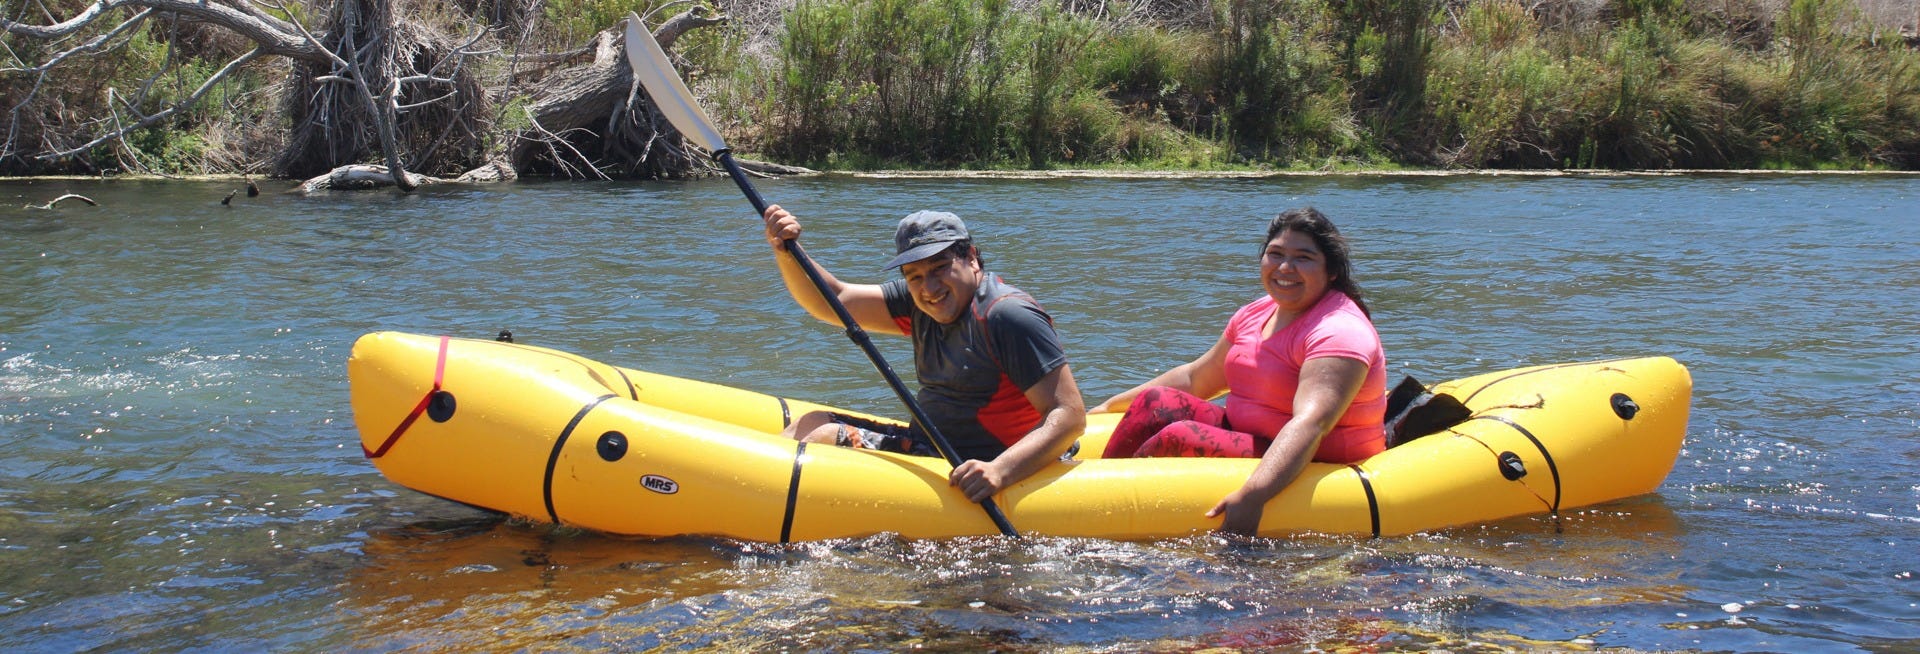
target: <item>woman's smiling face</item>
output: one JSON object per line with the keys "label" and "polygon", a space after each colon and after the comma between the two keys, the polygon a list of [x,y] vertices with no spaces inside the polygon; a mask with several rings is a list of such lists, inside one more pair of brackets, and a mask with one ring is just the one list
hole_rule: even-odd
{"label": "woman's smiling face", "polygon": [[1317,303],[1328,289],[1332,280],[1327,268],[1326,257],[1310,235],[1292,230],[1285,230],[1267,243],[1261,258],[1261,276],[1263,287],[1282,312],[1289,315],[1299,315]]}

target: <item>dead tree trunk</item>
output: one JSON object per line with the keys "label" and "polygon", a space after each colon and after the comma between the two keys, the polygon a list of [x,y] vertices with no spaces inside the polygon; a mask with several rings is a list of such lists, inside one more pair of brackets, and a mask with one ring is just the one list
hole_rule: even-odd
{"label": "dead tree trunk", "polygon": [[[676,178],[698,173],[702,165],[640,90],[622,53],[619,31],[608,29],[577,54],[593,60],[544,77],[518,116],[505,117],[507,123],[527,126],[505,134],[495,133],[497,116],[473,62],[495,54],[476,45],[500,35],[482,30],[462,42],[449,37],[448,19],[415,8],[419,0],[322,0],[323,24],[314,28],[279,17],[296,14],[278,0],[95,0],[65,16],[42,6],[48,25],[26,24],[0,14],[0,31],[42,43],[40,61],[0,71],[24,73],[0,81],[8,124],[0,138],[0,160],[89,161],[102,145],[132,154],[127,137],[184,116],[215,88],[240,74],[266,74],[255,62],[281,56],[294,62],[281,104],[293,127],[273,168],[277,177],[313,177],[308,189],[392,183],[406,190],[462,172],[457,181],[492,181],[534,172],[581,177]],[[106,87],[101,107],[75,111],[65,98],[43,90],[53,74],[83,75],[81,60],[107,56],[150,19],[194,23],[197,29],[225,30],[251,43],[252,49],[226,63],[178,101],[155,107],[144,88],[128,99]],[[666,21],[654,34],[665,47],[690,30],[726,22],[730,19],[698,6]],[[190,70],[188,57],[174,58],[169,35],[169,51],[150,80]],[[538,61],[541,68],[578,60],[569,55],[513,55],[507,62]],[[75,124],[111,125],[95,138],[73,137]],[[25,134],[19,127],[31,118],[35,132]]]}
{"label": "dead tree trunk", "polygon": [[[615,176],[647,179],[684,177],[697,167],[697,161],[688,155],[682,139],[658,113],[637,86],[633,73],[623,54],[623,39],[617,26],[598,33],[592,45],[593,61],[588,65],[559,73],[545,83],[554,90],[525,109],[530,127],[520,130],[510,141],[505,158],[515,170],[578,176],[611,177],[604,168],[613,167]],[[728,17],[710,14],[704,7],[696,7],[667,20],[653,35],[668,50],[679,36],[693,29],[724,23]]]}
{"label": "dead tree trunk", "polygon": [[484,88],[465,60],[478,54],[470,50],[484,32],[457,45],[441,34],[395,16],[394,0],[340,0],[334,4],[325,36],[317,38],[333,56],[323,62],[300,62],[284,102],[294,127],[287,147],[274,165],[277,176],[305,177],[365,161],[376,152],[383,158],[395,184],[408,191],[414,186],[409,170],[431,174],[453,173],[480,161],[490,111]]}

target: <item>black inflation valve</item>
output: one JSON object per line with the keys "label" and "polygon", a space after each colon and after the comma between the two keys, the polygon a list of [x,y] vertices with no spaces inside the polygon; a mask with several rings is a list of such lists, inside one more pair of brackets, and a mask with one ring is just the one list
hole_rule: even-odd
{"label": "black inflation valve", "polygon": [[437,390],[433,392],[427,408],[427,415],[435,422],[444,423],[452,418],[456,410],[456,404],[455,397],[449,392],[442,390]]}
{"label": "black inflation valve", "polygon": [[1611,396],[1610,403],[1614,413],[1624,420],[1632,420],[1641,408],[1634,400],[1624,393],[1616,393]]}
{"label": "black inflation valve", "polygon": [[1518,455],[1509,450],[1498,455],[1498,465],[1501,475],[1510,482],[1526,476],[1527,472],[1525,465]]}
{"label": "black inflation valve", "polygon": [[627,438],[619,431],[608,431],[601,435],[596,444],[597,452],[602,459],[608,462],[614,462],[620,460],[627,453],[628,445]]}

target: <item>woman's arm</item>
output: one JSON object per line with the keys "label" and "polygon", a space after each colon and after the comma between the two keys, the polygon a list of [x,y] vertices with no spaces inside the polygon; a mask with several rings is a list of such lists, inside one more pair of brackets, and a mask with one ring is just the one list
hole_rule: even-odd
{"label": "woman's arm", "polygon": [[1224,333],[1210,349],[1194,360],[1175,367],[1136,387],[1115,395],[1086,412],[1091,413],[1118,412],[1124,411],[1135,397],[1146,389],[1159,386],[1171,387],[1204,398],[1212,398],[1227,390],[1224,372],[1226,355],[1231,345]]}
{"label": "woman's arm", "polygon": [[1225,516],[1220,531],[1245,535],[1256,534],[1266,502],[1279,493],[1297,477],[1312,458],[1322,439],[1331,432],[1358,392],[1368,373],[1368,363],[1355,359],[1329,356],[1310,359],[1302,366],[1300,383],[1294,401],[1295,414],[1281,429],[1258,465],[1241,488],[1231,493],[1205,514],[1209,517]]}

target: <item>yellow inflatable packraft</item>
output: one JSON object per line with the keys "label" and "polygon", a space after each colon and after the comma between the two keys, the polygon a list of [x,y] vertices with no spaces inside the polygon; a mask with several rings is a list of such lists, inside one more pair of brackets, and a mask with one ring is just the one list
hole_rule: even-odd
{"label": "yellow inflatable packraft", "polygon": [[[391,481],[414,490],[484,509],[616,534],[645,536],[710,535],[777,543],[887,533],[925,539],[999,533],[983,511],[947,484],[948,464],[940,459],[799,443],[778,437],[786,421],[820,405],[719,385],[612,366],[572,354],[523,344],[383,332],[359,338],[348,365],[354,414],[366,455]],[[1472,413],[1465,421],[1353,465],[1315,463],[1267,505],[1260,534],[1311,533],[1397,535],[1528,514],[1552,513],[1651,492],[1673,467],[1685,433],[1692,384],[1687,369],[1668,357],[1652,357],[1514,369],[1443,383],[1431,389],[1459,399]],[[1218,526],[1203,513],[1244,482],[1257,459],[1165,459],[1065,460],[1011,487],[995,500],[1022,533],[1126,539],[1177,537]],[[1117,415],[1090,415],[1081,456],[1100,452]]]}

